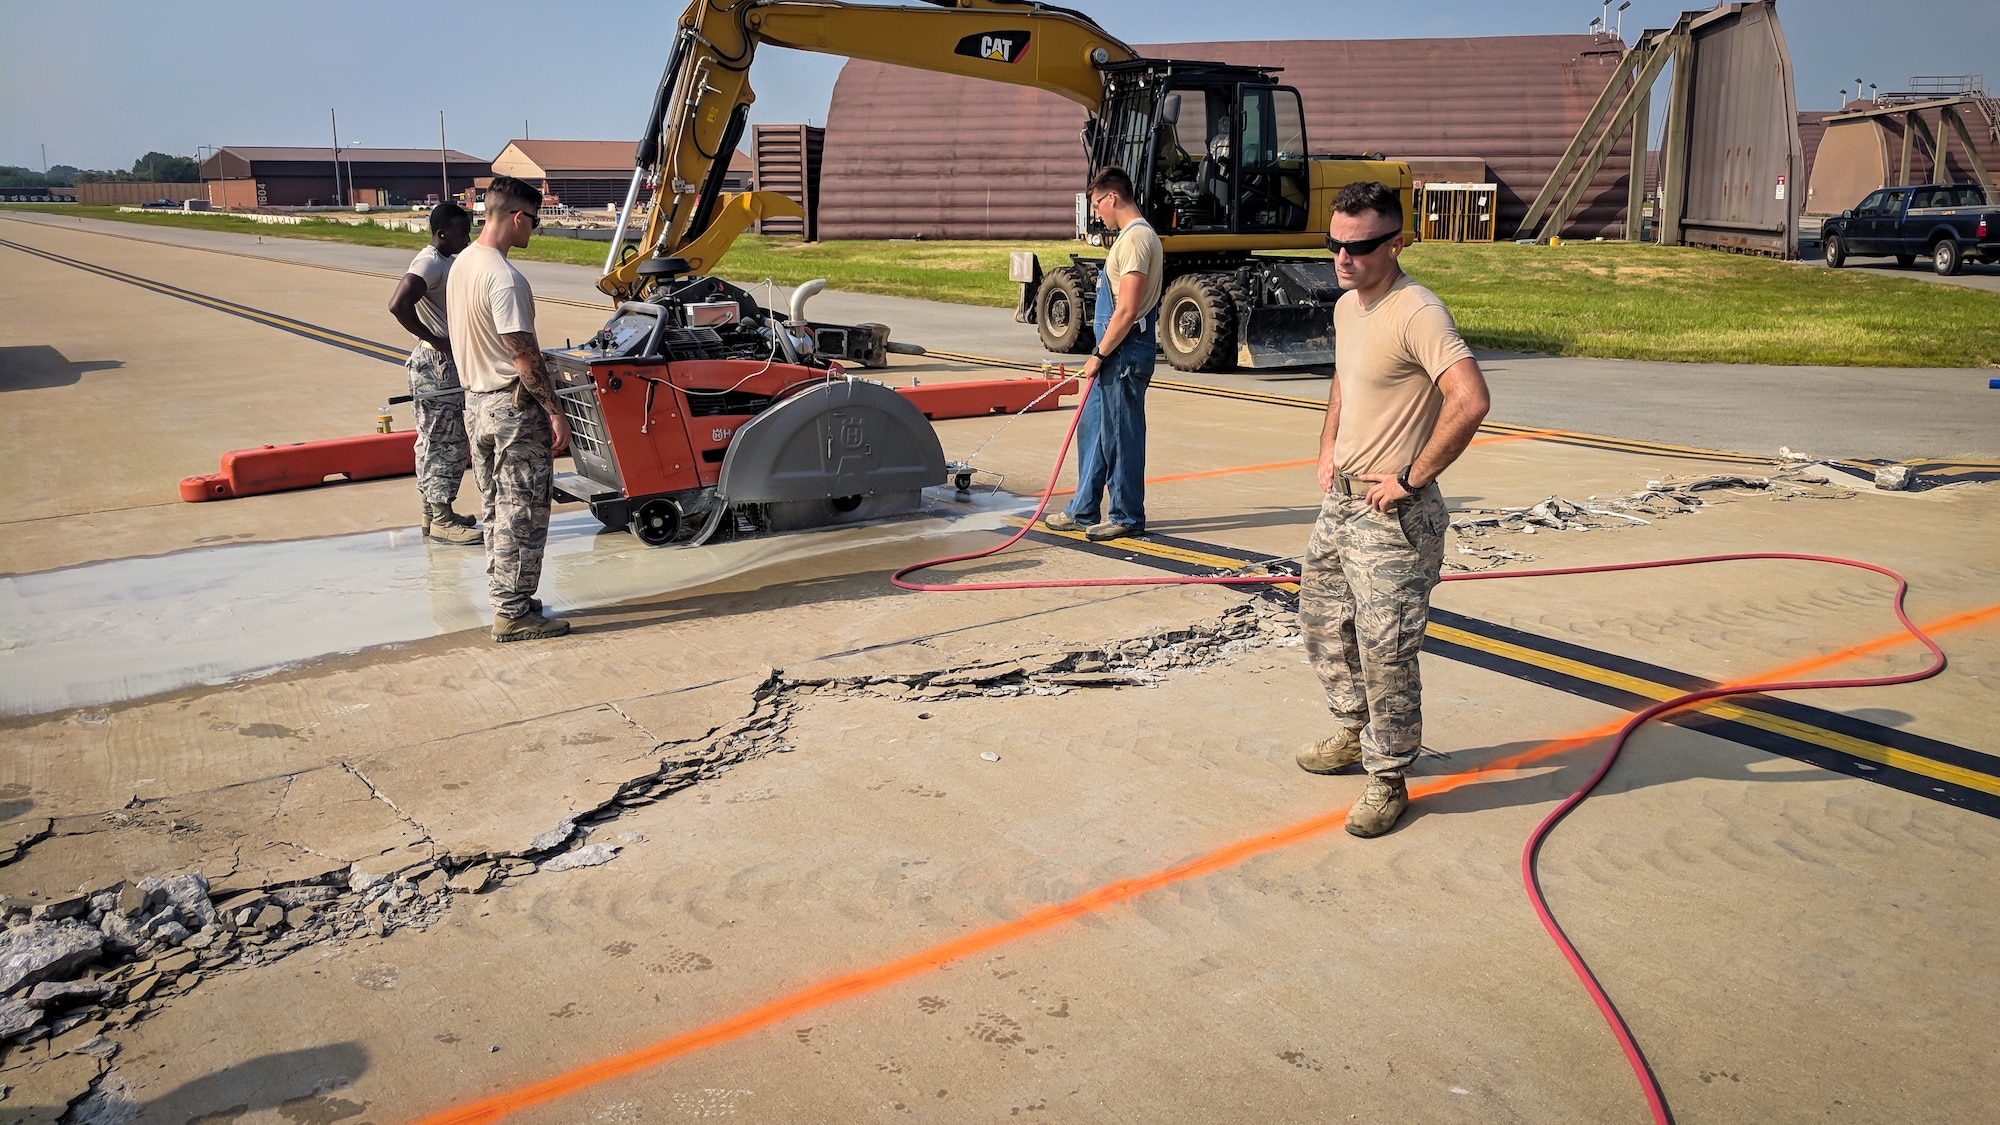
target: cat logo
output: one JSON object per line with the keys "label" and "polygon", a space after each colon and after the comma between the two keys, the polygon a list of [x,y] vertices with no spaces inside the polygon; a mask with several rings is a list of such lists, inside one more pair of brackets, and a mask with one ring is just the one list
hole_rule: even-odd
{"label": "cat logo", "polygon": [[1023,30],[1010,31],[999,31],[969,35],[960,40],[953,53],[961,56],[1010,64],[1019,62],[1027,52],[1030,40],[1030,32]]}

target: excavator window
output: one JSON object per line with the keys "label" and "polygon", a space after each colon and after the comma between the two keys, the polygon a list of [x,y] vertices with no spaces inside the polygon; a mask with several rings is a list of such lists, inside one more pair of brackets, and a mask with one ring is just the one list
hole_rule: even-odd
{"label": "excavator window", "polygon": [[1149,215],[1158,230],[1188,233],[1229,232],[1234,170],[1231,154],[1229,88],[1189,87],[1174,92],[1181,104],[1177,123],[1162,122],[1156,165],[1155,205]]}
{"label": "excavator window", "polygon": [[1238,222],[1239,231],[1304,231],[1308,197],[1303,118],[1298,92],[1286,87],[1242,87],[1242,158]]}

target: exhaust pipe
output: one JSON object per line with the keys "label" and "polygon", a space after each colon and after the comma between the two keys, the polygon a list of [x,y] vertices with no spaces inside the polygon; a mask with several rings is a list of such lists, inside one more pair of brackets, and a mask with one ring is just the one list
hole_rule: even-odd
{"label": "exhaust pipe", "polygon": [[789,307],[790,315],[788,324],[801,325],[805,322],[804,309],[807,302],[826,288],[826,280],[816,279],[807,282],[796,288],[791,297]]}

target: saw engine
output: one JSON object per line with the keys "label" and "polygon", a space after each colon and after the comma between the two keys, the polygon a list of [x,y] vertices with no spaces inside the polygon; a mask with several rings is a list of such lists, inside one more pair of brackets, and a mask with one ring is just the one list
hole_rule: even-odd
{"label": "saw engine", "polygon": [[557,500],[583,502],[608,529],[628,528],[648,546],[696,546],[717,535],[795,530],[906,514],[920,507],[924,487],[945,484],[948,471],[939,439],[925,415],[889,387],[845,373],[841,357],[870,367],[885,364],[886,327],[814,325],[804,320],[804,304],[824,283],[811,282],[794,293],[788,318],[762,307],[746,291],[715,278],[674,278],[676,259],[644,263],[663,278],[647,301],[622,302],[606,325],[587,341],[545,353],[570,428],[574,471],[554,477]]}

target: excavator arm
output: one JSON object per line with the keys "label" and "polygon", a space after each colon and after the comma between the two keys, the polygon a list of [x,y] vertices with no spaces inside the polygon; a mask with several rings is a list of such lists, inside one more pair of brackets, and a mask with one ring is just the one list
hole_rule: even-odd
{"label": "excavator arm", "polygon": [[[688,272],[707,273],[743,227],[760,216],[798,213],[789,199],[761,192],[723,204],[721,186],[755,100],[748,73],[759,45],[767,44],[1051,90],[1096,113],[1103,85],[1101,67],[1139,58],[1136,52],[1080,13],[1031,0],[925,0],[929,7],[860,5],[824,0],[692,0],[683,16],[639,146],[634,174],[599,288],[621,301],[639,298],[647,284],[639,266],[650,258],[684,257]],[[624,254],[625,232],[641,187],[655,184],[654,203],[636,253]]]}

